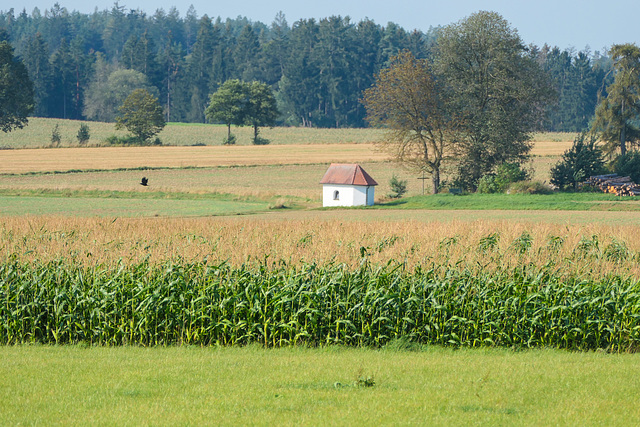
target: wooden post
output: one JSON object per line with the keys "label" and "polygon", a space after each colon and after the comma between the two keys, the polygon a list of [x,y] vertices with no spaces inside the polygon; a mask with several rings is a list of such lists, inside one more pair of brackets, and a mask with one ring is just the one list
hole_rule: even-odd
{"label": "wooden post", "polygon": [[424,180],[428,178],[425,177],[424,169],[422,172],[422,177],[418,177],[417,179],[422,180],[422,195],[426,194],[425,193],[424,182]]}

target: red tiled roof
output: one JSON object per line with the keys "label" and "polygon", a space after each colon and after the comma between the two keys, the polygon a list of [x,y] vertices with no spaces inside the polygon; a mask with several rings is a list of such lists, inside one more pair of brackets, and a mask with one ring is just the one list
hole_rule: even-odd
{"label": "red tiled roof", "polygon": [[335,184],[348,185],[371,186],[379,185],[359,164],[331,164],[320,182],[322,184]]}

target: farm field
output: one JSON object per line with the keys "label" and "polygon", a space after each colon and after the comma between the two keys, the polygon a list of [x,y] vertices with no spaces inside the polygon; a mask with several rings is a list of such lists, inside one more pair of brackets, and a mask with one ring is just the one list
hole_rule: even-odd
{"label": "farm field", "polygon": [[69,197],[37,197],[21,195],[22,196],[0,197],[0,215],[19,216],[26,214],[37,215],[123,217],[155,216],[181,216],[185,217],[196,216],[202,217],[209,216],[228,215],[231,211],[235,214],[247,214],[266,211],[270,208],[267,202],[256,200],[235,200],[227,196],[215,196],[204,199],[164,199],[129,197],[93,197],[89,196]]}
{"label": "farm field", "polygon": [[[29,125],[21,130],[0,134],[0,149],[21,148],[41,148],[50,146],[53,128],[57,125],[61,138],[60,148],[78,146],[76,136],[81,123],[89,125],[91,137],[87,146],[103,146],[105,139],[112,135],[125,136],[127,131],[116,130],[113,123],[91,122],[33,117],[29,119]],[[372,143],[380,137],[382,131],[375,129],[329,129],[277,127],[275,128],[261,128],[260,132],[261,136],[271,141],[271,145],[294,144],[319,144]],[[164,145],[177,146],[212,145],[220,145],[227,132],[225,125],[168,123],[159,136]],[[546,133],[533,136],[535,142],[545,142],[545,150],[555,151],[554,146],[570,144],[576,134],[569,133]],[[250,145],[253,129],[249,127],[233,127],[232,131],[238,138],[238,145]]]}
{"label": "farm field", "polygon": [[[292,425],[454,425],[465,424],[504,425],[635,425],[640,417],[636,394],[639,369],[636,354],[575,353],[553,350],[519,352],[497,349],[453,350],[434,347],[411,351],[392,346],[379,350],[343,347],[263,349],[256,346],[225,348],[163,347],[150,349],[136,347],[13,346],[0,348],[0,425],[58,424],[161,425],[191,424],[242,425],[265,424]],[[358,379],[374,379],[374,387],[356,386]]]}
{"label": "farm field", "polygon": [[[219,146],[225,127],[170,124],[161,136],[167,147],[100,147],[101,139],[115,133],[109,124],[89,124],[96,135],[85,148],[73,141],[79,122],[60,121],[64,148],[47,148],[54,121],[33,118],[30,136],[0,135],[0,185],[0,318],[0,343],[0,368],[0,424],[94,421],[117,424],[158,423],[198,423],[215,418],[221,424],[266,422],[322,424],[386,423],[587,424],[633,424],[639,417],[633,397],[637,364],[640,257],[639,201],[595,194],[422,196],[422,182],[373,149],[377,130],[264,129],[261,135],[273,141],[269,146],[248,146],[249,129],[233,129],[242,143],[234,147]],[[378,182],[376,208],[322,209],[319,181],[330,162],[359,162]],[[548,181],[548,171],[571,144],[572,134],[535,135],[532,165],[535,180]],[[391,175],[408,180],[408,196],[396,202],[387,197]],[[375,377],[375,387],[353,386],[361,375]],[[139,186],[141,176],[149,177],[150,187]]]}
{"label": "farm field", "polygon": [[[440,222],[436,216],[420,218],[420,211],[410,211],[404,219],[377,217],[362,221],[348,213],[340,217],[309,217],[278,214],[207,218],[92,218],[64,216],[9,216],[4,218],[0,230],[0,256],[5,259],[44,263],[69,259],[88,265],[114,265],[122,260],[134,264],[146,261],[157,264],[179,260],[198,262],[205,259],[214,264],[222,262],[238,267],[252,260],[283,261],[293,266],[301,262],[324,264],[335,262],[357,267],[362,261],[361,247],[367,249],[367,261],[377,266],[399,261],[410,269],[426,261],[441,261],[443,265],[460,263],[468,269],[478,265],[495,266],[497,261],[504,267],[526,264],[541,265],[553,260],[565,273],[592,269],[591,275],[600,277],[609,273],[626,274],[636,273],[640,256],[640,229],[635,225],[611,224],[588,222],[572,224],[568,220],[552,222],[475,219],[470,216],[461,220],[451,219],[456,212],[444,211],[442,216],[450,220]],[[480,250],[484,238],[497,235],[490,251]],[[623,257],[614,258],[605,254],[615,247],[624,250]],[[528,236],[528,245],[522,253],[517,245],[524,233]],[[493,211],[487,217],[497,215]]]}
{"label": "farm field", "polygon": [[316,163],[329,163],[339,158],[343,162],[368,161],[380,161],[386,159],[386,154],[374,152],[369,144],[341,144],[336,147],[332,145],[285,145],[248,146],[182,147],[87,147],[80,148],[5,150],[2,154],[3,162],[0,168],[0,173],[24,173],[80,170],[99,170],[145,168],[180,168],[226,166],[278,165]]}

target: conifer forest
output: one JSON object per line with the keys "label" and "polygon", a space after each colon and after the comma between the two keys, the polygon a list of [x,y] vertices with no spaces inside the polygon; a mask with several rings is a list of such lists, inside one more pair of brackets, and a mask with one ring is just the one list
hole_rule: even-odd
{"label": "conifer forest", "polygon": [[[364,91],[374,83],[376,74],[400,51],[408,50],[417,58],[430,58],[440,27],[430,27],[426,32],[405,29],[391,22],[382,24],[367,20],[352,22],[348,17],[332,16],[321,19],[302,19],[290,24],[280,12],[271,23],[253,22],[244,17],[224,18],[201,15],[192,7],[182,17],[176,8],[151,12],[127,9],[116,2],[111,9],[99,10],[86,14],[69,10],[57,3],[48,10],[0,10],[0,29],[15,49],[15,54],[25,65],[34,86],[35,104],[33,115],[41,117],[113,121],[113,111],[119,105],[118,90],[145,88],[158,97],[168,122],[206,122],[205,111],[211,95],[228,79],[263,82],[271,87],[278,102],[278,125],[317,127],[366,127],[366,112],[361,100]],[[604,52],[558,48],[551,42],[542,46],[528,45],[526,50],[548,73],[557,93],[556,99],[550,104],[541,131],[580,131],[587,126],[594,113],[599,91],[606,87],[610,78],[611,61]]]}

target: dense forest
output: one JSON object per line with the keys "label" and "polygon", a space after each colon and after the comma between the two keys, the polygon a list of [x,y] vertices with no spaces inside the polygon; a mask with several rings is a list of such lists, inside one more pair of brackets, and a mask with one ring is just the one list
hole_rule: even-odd
{"label": "dense forest", "polygon": [[[364,90],[372,85],[376,73],[387,65],[392,56],[403,50],[410,50],[417,58],[429,58],[440,28],[410,32],[391,22],[383,26],[369,20],[354,23],[347,17],[333,16],[319,20],[305,19],[289,24],[280,12],[269,25],[241,17],[223,20],[198,15],[192,5],[183,17],[174,7],[167,12],[159,8],[152,16],[140,10],[128,10],[116,2],[111,9],[86,14],[68,10],[57,3],[44,12],[36,8],[31,12],[0,11],[0,30],[5,30],[18,58],[22,59],[34,84],[35,98],[34,116],[111,121],[127,93],[136,88],[146,88],[158,97],[163,106],[167,121],[205,122],[204,111],[213,92],[228,79],[264,82],[272,87],[278,102],[280,124],[322,127],[366,127],[365,110],[360,101]],[[594,112],[599,91],[606,86],[611,66],[610,58],[598,52],[563,50],[557,47],[529,45],[527,51],[549,74],[557,90],[557,101],[549,109],[544,131],[579,131],[586,127]]]}

